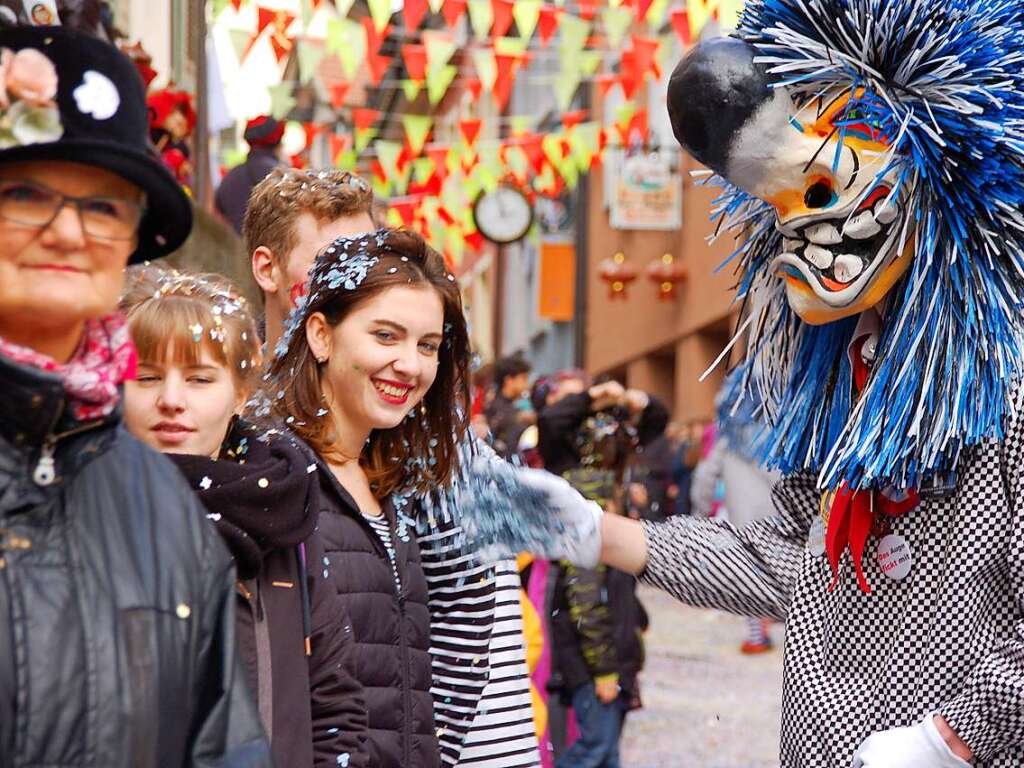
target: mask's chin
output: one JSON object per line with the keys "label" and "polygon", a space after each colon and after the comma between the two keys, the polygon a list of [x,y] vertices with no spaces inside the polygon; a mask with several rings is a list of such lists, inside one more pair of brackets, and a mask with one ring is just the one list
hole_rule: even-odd
{"label": "mask's chin", "polygon": [[784,280],[790,306],[802,320],[813,325],[825,324],[858,314],[880,303],[909,266],[913,250],[908,242],[902,251],[898,250],[902,221],[897,202],[887,200],[888,189],[881,187],[853,210],[849,209],[826,216],[814,215],[777,225],[784,236],[784,251],[772,261],[771,269]]}

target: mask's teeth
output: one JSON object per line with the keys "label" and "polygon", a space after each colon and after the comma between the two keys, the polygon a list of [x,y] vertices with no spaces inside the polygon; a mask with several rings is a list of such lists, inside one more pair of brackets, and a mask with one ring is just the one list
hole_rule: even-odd
{"label": "mask's teeth", "polygon": [[880,200],[874,207],[874,217],[881,225],[887,225],[896,219],[899,210],[895,200]]}
{"label": "mask's teeth", "polygon": [[830,223],[825,222],[807,228],[804,233],[806,238],[811,242],[821,245],[832,245],[842,243],[842,236],[837,227]]}
{"label": "mask's teeth", "polygon": [[854,280],[863,272],[864,266],[863,260],[859,256],[848,254],[841,254],[835,260],[833,272],[837,281],[844,283],[848,283]]}
{"label": "mask's teeth", "polygon": [[804,258],[818,268],[824,270],[832,266],[834,259],[834,254],[830,251],[815,245],[808,245],[804,252]]}
{"label": "mask's teeth", "polygon": [[881,232],[882,226],[876,221],[872,211],[868,210],[857,214],[850,219],[845,225],[843,229],[843,235],[850,238],[862,240],[871,238]]}

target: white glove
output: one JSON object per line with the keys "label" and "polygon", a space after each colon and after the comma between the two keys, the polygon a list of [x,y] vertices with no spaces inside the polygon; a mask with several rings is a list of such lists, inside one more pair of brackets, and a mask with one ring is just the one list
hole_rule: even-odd
{"label": "white glove", "polygon": [[971,768],[971,764],[955,755],[937,730],[934,715],[928,715],[922,723],[914,726],[897,728],[873,734],[865,740],[854,756],[852,768]]}
{"label": "white glove", "polygon": [[543,552],[534,553],[549,559],[564,559],[581,568],[594,568],[599,564],[602,545],[601,531],[604,512],[598,504],[585,498],[566,480],[547,471],[527,468],[518,468],[517,473],[522,483],[544,493],[548,497],[551,513],[560,520],[564,529],[561,535],[553,538]]}

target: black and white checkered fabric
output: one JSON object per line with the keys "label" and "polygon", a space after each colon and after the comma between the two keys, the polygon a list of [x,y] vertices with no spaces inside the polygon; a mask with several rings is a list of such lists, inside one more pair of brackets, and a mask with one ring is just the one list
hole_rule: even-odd
{"label": "black and white checkered fabric", "polygon": [[831,571],[824,555],[816,556],[805,546],[810,528],[820,509],[813,478],[802,474],[783,479],[773,490],[776,515],[739,530],[721,521],[678,518],[662,523],[644,523],[650,558],[643,579],[687,603],[749,615],[773,616],[787,621],[780,762],[784,768],[848,768],[857,747],[870,733],[920,722],[929,712],[941,712],[976,754],[978,768],[1021,768],[1024,764],[1024,425],[1015,424],[1003,443],[991,442],[977,448],[961,467],[954,496],[927,500],[904,517],[893,521],[892,532],[903,536],[911,546],[914,561],[909,576],[900,582],[884,576],[873,558],[878,540],[870,538],[863,562],[873,595],[859,591],[848,551],[841,562],[839,585],[829,593]]}

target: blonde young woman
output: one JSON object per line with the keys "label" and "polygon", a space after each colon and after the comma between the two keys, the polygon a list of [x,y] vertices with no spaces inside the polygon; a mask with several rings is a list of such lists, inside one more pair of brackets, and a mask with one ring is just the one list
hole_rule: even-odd
{"label": "blonde young woman", "polygon": [[282,431],[259,429],[236,416],[258,383],[261,359],[259,338],[248,306],[235,287],[219,276],[184,274],[155,267],[132,268],[122,303],[138,353],[138,374],[126,387],[125,426],[142,441],[169,456],[199,496],[236,561],[239,650],[277,765],[292,768],[365,766],[366,713],[362,687],[353,675],[352,626],[331,582],[325,576],[323,544],[316,530],[320,509],[319,489],[309,449]]}

